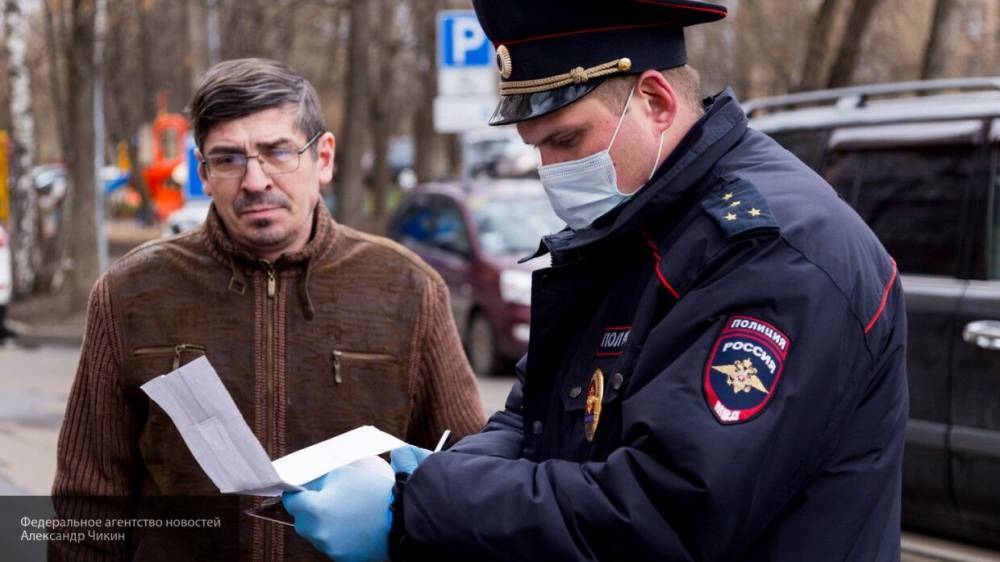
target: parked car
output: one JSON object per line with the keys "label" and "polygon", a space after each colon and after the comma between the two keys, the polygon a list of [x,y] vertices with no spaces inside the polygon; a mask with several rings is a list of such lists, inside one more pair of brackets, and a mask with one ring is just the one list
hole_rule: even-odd
{"label": "parked car", "polygon": [[191,199],[185,202],[182,207],[169,214],[164,222],[161,234],[161,237],[167,237],[182,233],[198,226],[205,221],[208,215],[211,203],[211,200],[206,198],[200,198],[196,199]]}
{"label": "parked car", "polygon": [[773,137],[824,177],[867,222],[900,265],[909,322],[908,372],[911,403],[903,472],[903,525],[1000,549],[1000,267],[1000,78],[903,83],[804,93],[746,103],[752,126]]}
{"label": "parked car", "polygon": [[8,305],[10,301],[13,286],[12,267],[9,238],[4,228],[0,225],[0,343],[11,334],[5,326]]}
{"label": "parked car", "polygon": [[455,320],[474,371],[479,374],[493,373],[526,353],[529,334],[532,271],[548,265],[548,257],[519,264],[518,260],[536,249],[542,236],[561,230],[565,226],[553,213],[539,181],[530,179],[477,181],[467,187],[457,183],[422,184],[407,194],[389,223],[389,236],[413,250],[439,272],[449,286]]}
{"label": "parked car", "polygon": [[465,176],[476,178],[483,178],[537,177],[537,168],[540,163],[540,158],[537,149],[525,144],[513,127],[492,127],[485,129],[468,132],[462,135],[462,158]]}

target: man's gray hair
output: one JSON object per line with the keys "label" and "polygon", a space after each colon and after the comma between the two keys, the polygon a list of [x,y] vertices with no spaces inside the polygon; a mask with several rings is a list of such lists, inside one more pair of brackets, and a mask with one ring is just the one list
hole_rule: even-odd
{"label": "man's gray hair", "polygon": [[309,139],[315,135],[326,131],[326,125],[319,107],[318,96],[313,86],[304,78],[288,66],[276,61],[259,58],[246,58],[221,62],[208,70],[198,86],[192,98],[189,109],[197,147],[202,151],[205,139],[213,127],[220,123],[240,118],[264,110],[289,105],[297,107],[296,127]]}

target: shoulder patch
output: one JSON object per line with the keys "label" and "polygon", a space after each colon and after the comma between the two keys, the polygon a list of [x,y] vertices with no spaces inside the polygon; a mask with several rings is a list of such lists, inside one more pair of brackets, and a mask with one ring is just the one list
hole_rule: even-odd
{"label": "shoulder patch", "polygon": [[721,191],[715,191],[702,201],[702,206],[718,223],[729,238],[748,231],[765,228],[778,229],[779,225],[770,210],[764,197],[752,182],[744,180],[739,180],[725,186]]}
{"label": "shoulder patch", "polygon": [[709,355],[704,371],[704,393],[709,408],[722,424],[733,424],[749,421],[761,412],[770,401],[776,391],[791,342],[785,334],[769,323],[750,316],[735,315],[728,318]]}

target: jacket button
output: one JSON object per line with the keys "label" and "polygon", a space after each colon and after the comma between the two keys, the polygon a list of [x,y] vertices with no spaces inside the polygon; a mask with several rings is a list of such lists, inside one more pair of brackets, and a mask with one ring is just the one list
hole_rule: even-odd
{"label": "jacket button", "polygon": [[533,427],[533,433],[536,435],[541,435],[543,431],[543,423],[540,421],[535,421],[533,424],[532,429]]}
{"label": "jacket button", "polygon": [[581,395],[582,391],[582,387],[578,386],[574,387],[570,390],[569,395],[572,398],[576,398]]}
{"label": "jacket button", "polygon": [[624,381],[624,376],[620,373],[615,373],[612,378],[611,382],[613,389],[618,390],[622,385]]}

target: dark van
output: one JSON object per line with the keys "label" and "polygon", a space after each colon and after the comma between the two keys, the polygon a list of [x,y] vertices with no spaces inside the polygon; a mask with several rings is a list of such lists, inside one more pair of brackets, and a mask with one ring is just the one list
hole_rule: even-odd
{"label": "dark van", "polygon": [[770,135],[824,177],[867,222],[899,264],[907,300],[909,327],[908,365],[911,408],[903,472],[903,526],[1000,549],[1000,196],[1000,77],[890,84],[804,93],[754,101],[744,104],[752,126]]}

